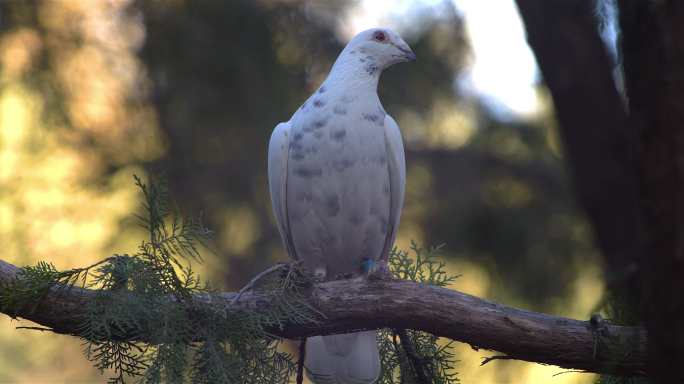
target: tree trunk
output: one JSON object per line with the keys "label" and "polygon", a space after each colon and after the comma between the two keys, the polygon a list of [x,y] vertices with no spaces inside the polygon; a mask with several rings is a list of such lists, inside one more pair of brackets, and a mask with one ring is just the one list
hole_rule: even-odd
{"label": "tree trunk", "polygon": [[[580,203],[586,212],[594,228],[596,239],[605,259],[609,291],[628,307],[639,308],[640,278],[638,272],[644,244],[637,161],[638,135],[633,126],[628,123],[628,115],[613,78],[613,66],[598,31],[595,2],[588,0],[516,0],[527,31],[529,43],[535,54],[545,81],[552,95],[566,155]],[[635,316],[622,320],[637,321]]]}
{"label": "tree trunk", "polygon": [[625,82],[627,88],[632,124],[639,128],[642,142],[640,167],[643,205],[648,232],[649,257],[643,263],[645,286],[643,294],[643,309],[645,322],[650,336],[649,355],[652,375],[660,382],[684,382],[681,364],[684,360],[684,118],[684,2],[678,0],[662,1],[631,1],[621,0],[620,5],[621,46],[624,58]]}

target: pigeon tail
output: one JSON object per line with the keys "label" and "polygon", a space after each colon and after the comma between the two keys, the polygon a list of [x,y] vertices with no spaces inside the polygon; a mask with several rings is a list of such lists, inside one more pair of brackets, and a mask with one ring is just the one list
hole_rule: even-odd
{"label": "pigeon tail", "polygon": [[380,372],[380,360],[377,342],[377,331],[365,331],[353,333],[307,338],[305,364],[307,375],[314,384],[373,384],[377,379]]}

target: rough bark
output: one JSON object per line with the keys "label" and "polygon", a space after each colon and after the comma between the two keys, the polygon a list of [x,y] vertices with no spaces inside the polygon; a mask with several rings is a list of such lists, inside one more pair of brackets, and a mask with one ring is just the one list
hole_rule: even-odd
{"label": "rough bark", "polygon": [[684,382],[684,374],[681,370],[681,363],[684,359],[684,219],[684,1],[648,1],[620,0],[621,44],[631,121],[639,129],[642,145],[640,154],[641,188],[646,223],[649,230],[647,242],[650,257],[642,263],[645,286],[643,294],[643,308],[645,324],[651,334],[649,349],[651,370],[658,382]]}
{"label": "rough bark", "polygon": [[684,69],[684,2],[676,0],[653,1],[619,0],[620,36],[619,45],[624,72],[625,94],[629,108],[624,107],[614,85],[611,64],[597,30],[594,0],[517,0],[527,29],[529,39],[554,100],[568,156],[581,201],[595,228],[598,242],[607,261],[611,287],[621,300],[620,304],[633,311],[631,321],[643,321],[649,331],[649,371],[658,382],[683,382],[684,374],[679,367],[684,358],[684,249]]}
{"label": "rough bark", "polygon": [[[315,284],[304,296],[324,317],[319,323],[301,324],[286,324],[283,328],[270,330],[275,334],[292,339],[321,334],[341,333],[361,329],[389,328],[422,330],[440,336],[467,343],[474,347],[500,351],[513,358],[592,372],[606,372],[631,375],[645,375],[646,332],[640,328],[588,322],[517,309],[497,304],[453,290],[398,280],[372,280],[350,279]],[[76,335],[88,300],[92,299],[94,292],[86,289],[73,289],[69,291],[51,292],[31,310],[13,314],[50,328],[59,333]],[[269,309],[270,297],[258,293],[245,292],[236,304],[233,299],[236,293],[195,296],[197,305],[217,306],[226,311],[248,308],[259,311]],[[18,268],[0,260],[0,283],[6,284],[15,278]]]}
{"label": "rough bark", "polygon": [[526,28],[528,41],[535,54],[545,81],[552,95],[565,152],[579,199],[594,228],[597,242],[605,258],[608,274],[608,283],[614,293],[620,293],[629,300],[632,307],[638,307],[639,277],[637,272],[644,247],[637,161],[638,136],[633,126],[628,123],[628,115],[613,78],[613,66],[598,31],[595,2],[588,0],[516,0]]}

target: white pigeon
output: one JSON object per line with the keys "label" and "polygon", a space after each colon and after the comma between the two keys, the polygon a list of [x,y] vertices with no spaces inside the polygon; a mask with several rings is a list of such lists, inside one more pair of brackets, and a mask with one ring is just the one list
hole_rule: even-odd
{"label": "white pigeon", "polygon": [[[386,268],[388,255],[395,239],[404,198],[405,178],[405,159],[401,133],[394,119],[384,111],[377,94],[378,79],[384,69],[396,63],[415,60],[415,54],[397,34],[387,28],[376,28],[361,32],[351,40],[338,57],[325,81],[311,97],[297,110],[289,121],[276,125],[270,140],[268,159],[268,177],[273,208],[280,233],[289,255],[320,278],[333,279],[345,276],[360,276],[377,266]],[[345,334],[312,337],[307,340],[305,366],[309,377],[315,384],[370,384],[377,380],[380,370],[380,361],[375,330]]]}

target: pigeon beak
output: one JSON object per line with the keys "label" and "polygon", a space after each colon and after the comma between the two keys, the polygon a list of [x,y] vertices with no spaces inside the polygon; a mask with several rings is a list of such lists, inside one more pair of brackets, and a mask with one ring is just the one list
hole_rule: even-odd
{"label": "pigeon beak", "polygon": [[416,60],[416,56],[414,52],[410,49],[407,45],[406,48],[400,47],[398,47],[403,54],[403,56],[406,60],[407,61],[411,61],[411,62]]}
{"label": "pigeon beak", "polygon": [[416,61],[416,57],[415,53],[411,50],[410,49],[405,52],[405,56],[407,60],[408,61],[412,61],[410,62]]}
{"label": "pigeon beak", "polygon": [[401,55],[393,55],[394,57],[402,59],[398,61],[416,61],[416,56],[415,54],[408,45],[408,44],[399,38],[399,41],[395,43],[393,42],[391,43],[397,50],[401,52]]}

